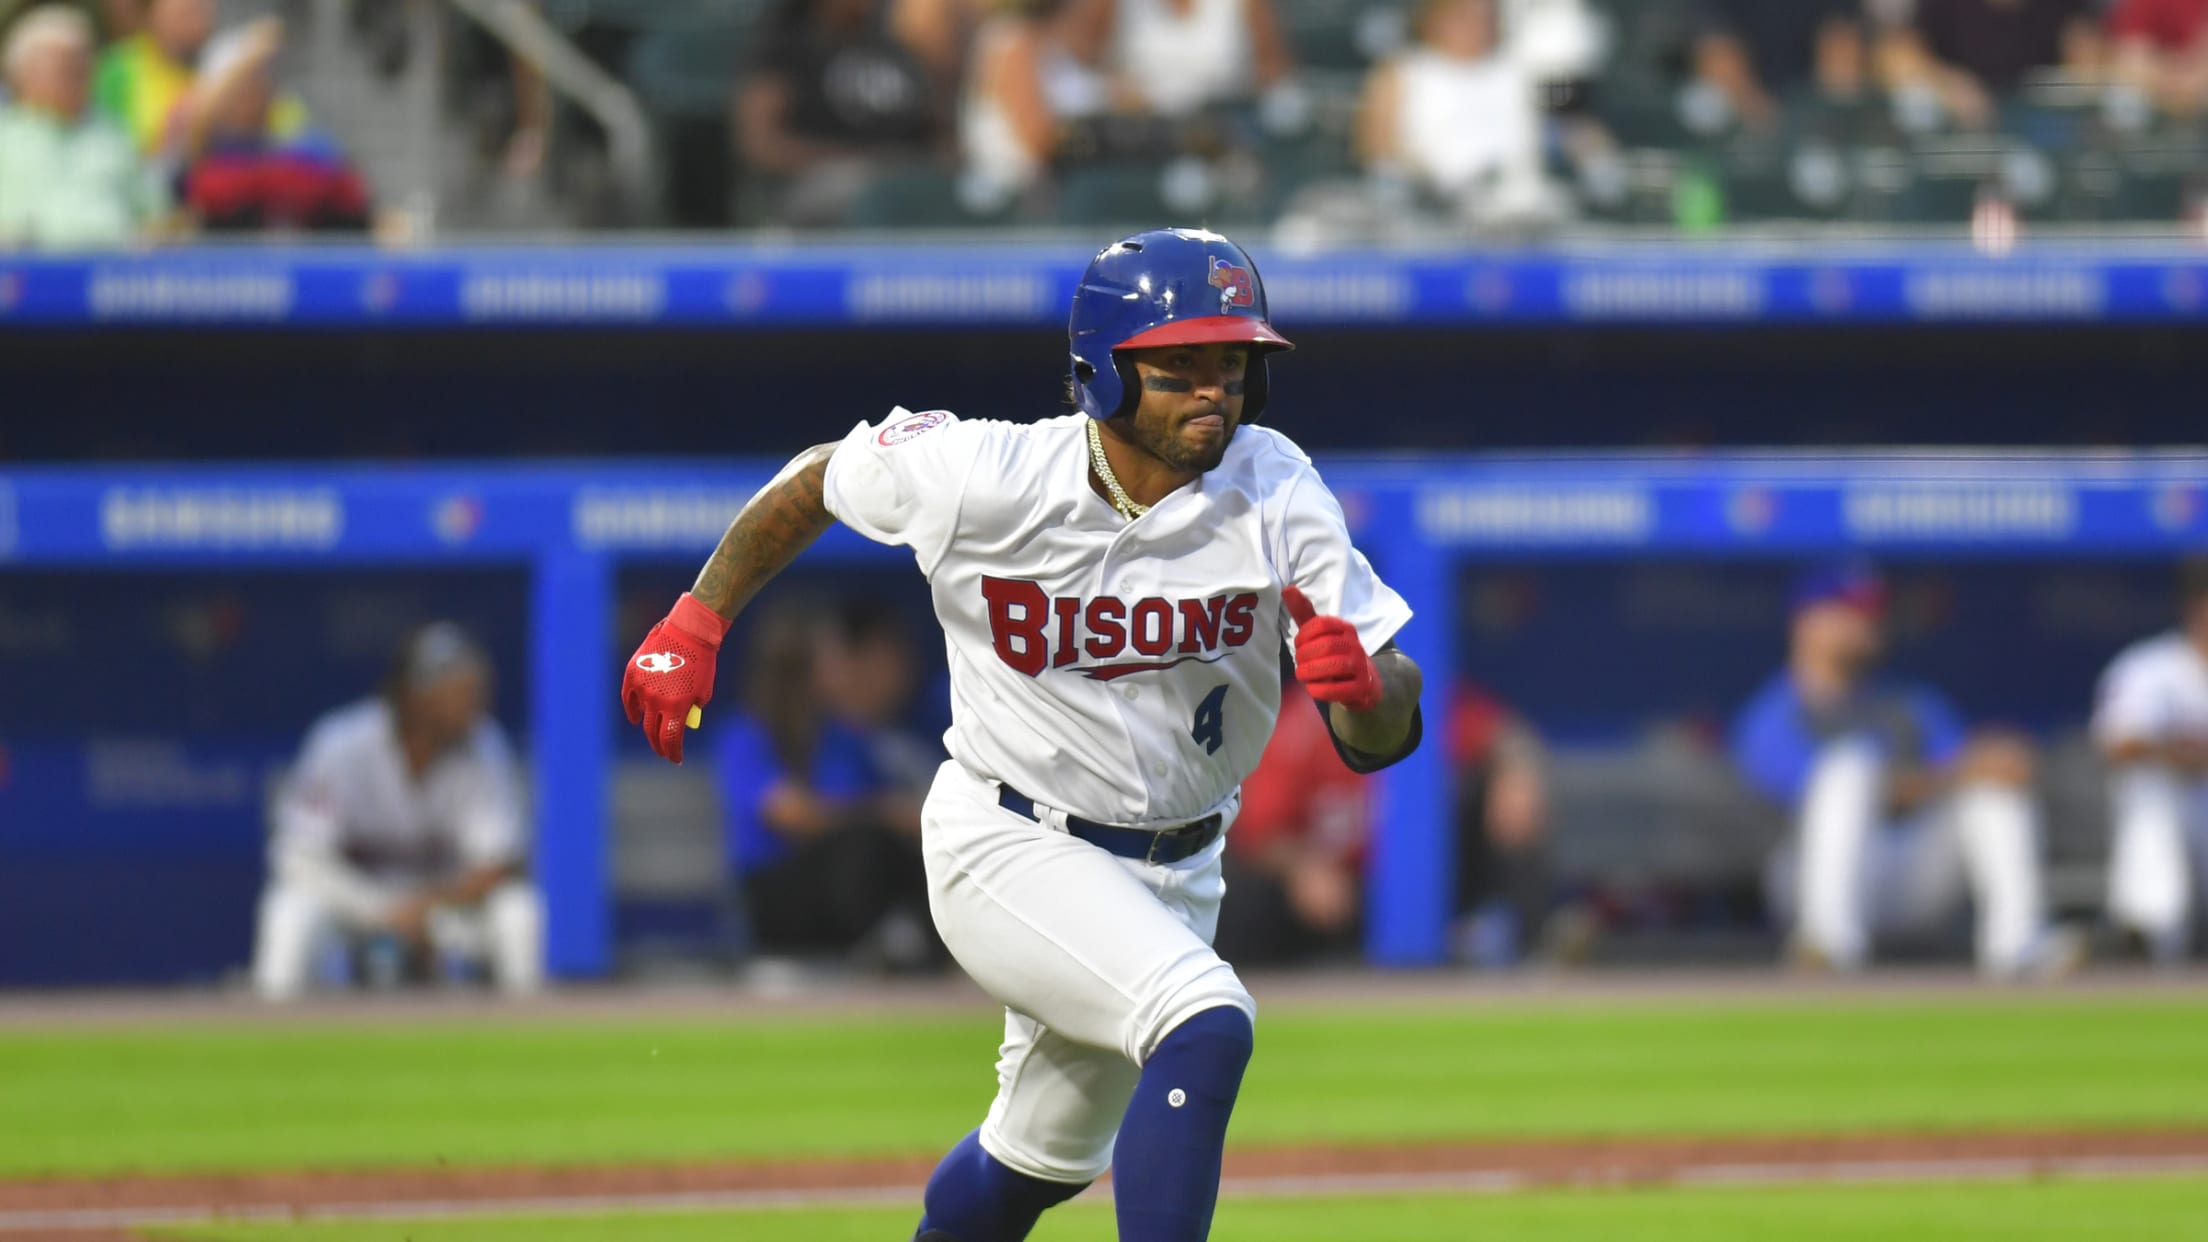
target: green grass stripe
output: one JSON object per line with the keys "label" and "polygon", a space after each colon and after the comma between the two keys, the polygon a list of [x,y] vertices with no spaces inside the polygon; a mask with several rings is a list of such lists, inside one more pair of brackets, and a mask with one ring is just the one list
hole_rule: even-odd
{"label": "green grass stripe", "polygon": [[[735,1024],[319,1026],[0,1032],[0,1175],[718,1159],[933,1153],[977,1122],[994,1090],[995,1019],[978,1012]],[[2208,999],[2097,999],[2072,1005],[1974,999],[1961,1003],[1883,1001],[1843,1007],[1741,1002],[1635,1008],[1304,1010],[1260,1017],[1258,1052],[1234,1126],[1242,1145],[1456,1138],[2208,1125]]]}
{"label": "green grass stripe", "polygon": [[[2128,1180],[1911,1186],[1550,1191],[1492,1196],[1424,1196],[1225,1202],[1212,1235],[1213,1242],[1338,1242],[1366,1239],[1409,1242],[1754,1242],[2072,1242],[2085,1237],[2138,1242],[2197,1242],[2208,1237],[2208,1179]],[[722,1242],[873,1242],[907,1236],[917,1212],[908,1209],[772,1210],[718,1214],[209,1227],[158,1231],[155,1236],[175,1242],[258,1242],[279,1237],[304,1242]],[[1110,1242],[1113,1232],[1108,1204],[1084,1202],[1052,1212],[1031,1242]]]}

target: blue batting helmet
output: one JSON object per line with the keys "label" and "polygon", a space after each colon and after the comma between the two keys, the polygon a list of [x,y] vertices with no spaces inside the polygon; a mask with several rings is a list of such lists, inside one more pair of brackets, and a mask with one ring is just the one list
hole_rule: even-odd
{"label": "blue batting helmet", "polygon": [[1263,411],[1269,387],[1265,354],[1294,347],[1268,323],[1265,293],[1254,264],[1243,249],[1223,235],[1201,230],[1169,229],[1142,233],[1120,241],[1098,254],[1086,270],[1073,299],[1069,329],[1074,390],[1080,407],[1093,418],[1104,419],[1131,411],[1140,399],[1131,364],[1117,355],[1123,349],[1234,342],[1252,346],[1242,421],[1254,423]]}

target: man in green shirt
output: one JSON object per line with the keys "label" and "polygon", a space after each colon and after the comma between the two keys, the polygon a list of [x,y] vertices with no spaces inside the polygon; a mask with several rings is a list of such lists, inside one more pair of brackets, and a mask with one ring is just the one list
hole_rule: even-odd
{"label": "man in green shirt", "polygon": [[167,210],[167,196],[156,172],[139,158],[126,131],[90,108],[93,30],[79,11],[55,4],[26,14],[10,31],[1,57],[12,100],[0,110],[0,247],[31,245],[53,250],[120,246],[140,237]]}

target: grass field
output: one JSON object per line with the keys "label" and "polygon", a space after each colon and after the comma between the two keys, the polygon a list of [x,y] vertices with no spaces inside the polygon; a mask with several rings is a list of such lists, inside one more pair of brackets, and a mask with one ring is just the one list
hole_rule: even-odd
{"label": "grass field", "polygon": [[[390,1022],[193,1023],[170,1029],[36,1025],[0,1030],[0,1203],[10,1180],[226,1172],[652,1163],[931,1155],[978,1121],[992,1091],[996,1017],[980,1010],[775,1017]],[[1598,1005],[1378,1003],[1269,1005],[1232,1137],[1236,1149],[1478,1140],[2208,1128],[2208,993],[1974,994],[1961,997],[1719,998]],[[1525,1192],[1312,1200],[1230,1199],[1215,1237],[1226,1240],[1541,1238],[1548,1242],[1769,1238],[1855,1240],[2070,1238],[2208,1239],[2208,1179],[2078,1181],[2066,1177],[2035,1184]],[[180,1239],[621,1239],[903,1239],[915,1209],[901,1205],[555,1219],[168,1228],[152,1236]],[[1038,1242],[1109,1238],[1109,1206],[1092,1200],[1070,1206]]]}
{"label": "grass field", "polygon": [[[1231,1202],[1221,1207],[1213,1242],[1521,1242],[1748,1242],[2072,1242],[2085,1238],[2186,1242],[2208,1239],[2208,1180],[2139,1181],[2018,1185],[1546,1192],[1490,1197],[1440,1196]],[[386,1222],[164,1230],[154,1236],[179,1242],[255,1242],[278,1238],[320,1242],[730,1242],[903,1242],[916,1213],[901,1208],[490,1221]],[[1112,1242],[1109,1205],[1084,1201],[1052,1213],[1030,1242]]]}
{"label": "grass field", "polygon": [[[297,1025],[138,1030],[0,1030],[0,1176],[505,1163],[574,1163],[930,1153],[973,1126],[992,1095],[996,1019],[978,1012],[762,1022],[376,1027]],[[1237,1144],[1363,1143],[1451,1138],[2208,1125],[2208,996],[2047,1000],[1776,1005],[1746,1000],[1595,1010],[1407,1007],[1266,1012],[1233,1133]]]}

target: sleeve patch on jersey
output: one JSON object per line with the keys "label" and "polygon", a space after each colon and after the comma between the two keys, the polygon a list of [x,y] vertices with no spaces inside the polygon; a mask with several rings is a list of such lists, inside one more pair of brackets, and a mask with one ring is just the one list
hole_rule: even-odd
{"label": "sleeve patch on jersey", "polygon": [[882,428],[877,437],[877,442],[884,447],[892,447],[907,442],[948,423],[953,416],[946,410],[933,410],[914,414]]}

